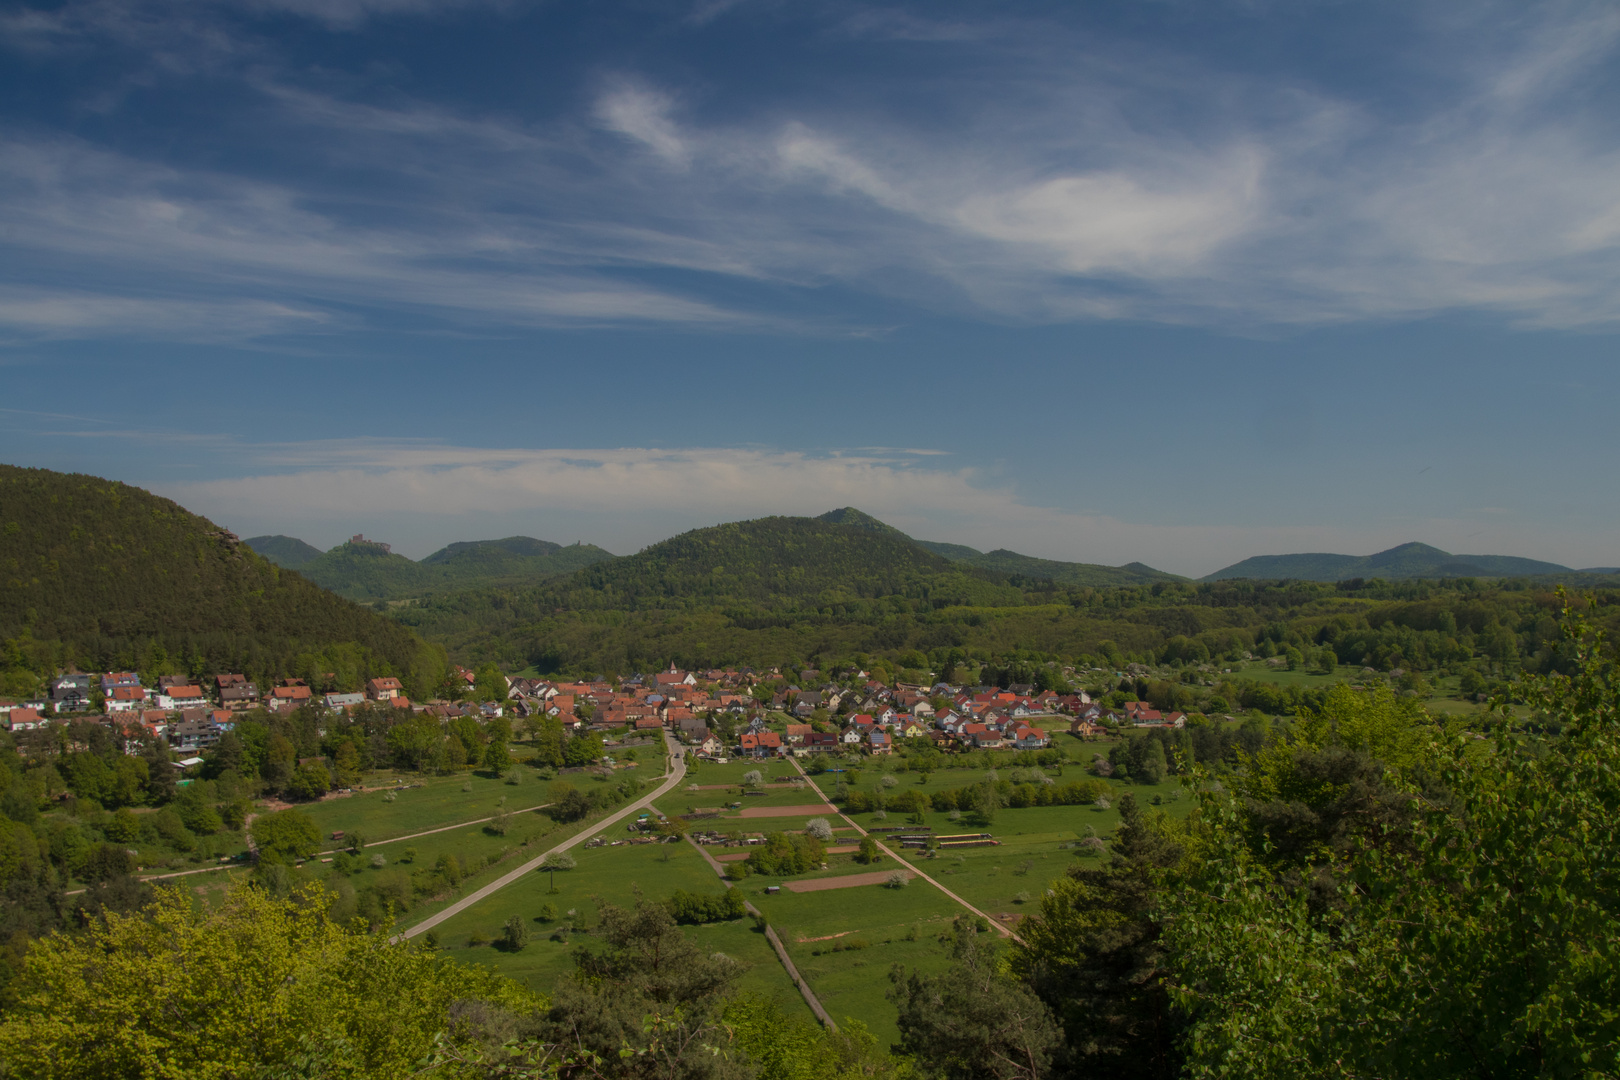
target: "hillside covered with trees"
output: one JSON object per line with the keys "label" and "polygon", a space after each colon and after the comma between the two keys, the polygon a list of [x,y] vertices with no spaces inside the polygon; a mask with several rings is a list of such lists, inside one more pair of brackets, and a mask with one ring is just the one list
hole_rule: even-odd
{"label": "hillside covered with trees", "polygon": [[342,686],[355,688],[375,675],[397,675],[413,688],[429,689],[443,680],[444,650],[425,644],[405,627],[349,602],[264,559],[219,526],[145,490],[91,476],[0,466],[0,693],[31,695],[42,679],[72,665],[84,670],[135,670],[148,675],[241,672],[259,680],[332,671]]}
{"label": "hillside covered with trees", "polygon": [[570,573],[615,556],[601,548],[589,544],[561,545],[520,535],[497,540],[453,543],[417,562],[390,551],[385,544],[353,539],[323,553],[295,538],[276,536],[249,539],[248,545],[278,564],[295,568],[308,579],[340,595],[359,601],[394,600],[453,590],[531,584]]}

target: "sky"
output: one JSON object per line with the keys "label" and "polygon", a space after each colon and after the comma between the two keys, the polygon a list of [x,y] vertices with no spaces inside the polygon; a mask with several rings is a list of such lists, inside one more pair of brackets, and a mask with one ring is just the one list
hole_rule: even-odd
{"label": "sky", "polygon": [[1364,554],[1416,539],[1456,553],[1522,555],[1577,566],[1620,566],[1620,8],[1611,3],[1143,0],[1113,3],[861,3],[854,0],[72,0],[0,4],[0,462],[101,475],[152,489],[245,536],[283,532],[327,548],[360,531],[418,559],[449,542],[520,534],[628,553],[678,532],[726,520],[856,506],[924,539],[1200,576],[1250,555],[1319,550]]}

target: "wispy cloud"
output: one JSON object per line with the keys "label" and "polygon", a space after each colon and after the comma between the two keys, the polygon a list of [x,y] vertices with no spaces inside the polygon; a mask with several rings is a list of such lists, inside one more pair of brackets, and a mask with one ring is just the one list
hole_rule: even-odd
{"label": "wispy cloud", "polygon": [[[632,72],[608,81],[577,115],[533,114],[376,94],[298,69],[247,28],[206,12],[284,10],[347,26],[374,15],[437,14],[464,6],[428,0],[274,0],[188,9],[169,38],[153,4],[101,0],[12,16],[0,34],[30,48],[105,39],[155,56],[152,77],[182,80],[201,67],[240,85],[257,132],[295,167],[270,175],[134,155],[32,130],[0,145],[0,226],[12,292],[38,300],[0,304],[12,336],[167,332],[194,311],[203,339],[235,320],[244,336],[312,329],[335,334],[402,308],[495,329],[564,324],[859,330],[822,298],[829,283],[917,311],[1031,322],[1120,318],[1221,326],[1305,325],[1480,310],[1538,326],[1598,326],[1620,321],[1620,156],[1579,84],[1616,57],[1620,18],[1609,5],[1565,5],[1522,14],[1514,35],[1473,35],[1473,49],[1431,57],[1450,88],[1397,112],[1288,76],[1229,69],[1168,43],[1119,48],[1058,22],[967,21],[922,10],[821,8],[831,39],[943,50],[933,113],[889,103],[917,72],[869,66],[837,94],[760,101],[718,71],[697,101]],[[703,5],[674,17],[692,34],[723,8]]]}

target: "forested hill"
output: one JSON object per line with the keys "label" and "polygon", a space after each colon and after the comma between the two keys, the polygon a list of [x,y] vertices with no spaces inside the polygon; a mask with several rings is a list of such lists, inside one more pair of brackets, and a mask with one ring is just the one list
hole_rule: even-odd
{"label": "forested hill", "polygon": [[212,522],[141,489],[95,477],[0,465],[0,658],[7,692],[28,692],[23,683],[71,664],[90,670],[134,669],[147,674],[241,672],[260,678],[335,671],[346,685],[380,674],[394,674],[423,687],[436,685],[442,673],[443,651],[424,644],[405,627],[325,591],[294,572],[275,566]]}
{"label": "forested hill", "polygon": [[852,507],[846,507],[819,516],[816,520],[880,533],[909,541],[932,553],[953,561],[994,573],[1025,578],[1044,578],[1060,586],[1083,587],[1152,584],[1158,582],[1184,581],[1188,579],[1135,562],[1120,567],[1042,559],[999,548],[986,554],[966,545],[915,540],[896,528]]}
{"label": "forested hill", "polygon": [[561,609],[635,609],[731,604],[769,610],[840,606],[892,596],[953,600],[960,603],[1021,602],[1021,592],[1008,586],[1005,576],[962,567],[921,548],[901,534],[846,526],[808,518],[772,517],[702,528],[656,544],[633,556],[598,564],[542,589],[541,603]]}
{"label": "forested hill", "polygon": [[249,538],[243,542],[253,550],[278,566],[296,570],[323,555],[320,549],[298,538],[277,534]]}
{"label": "forested hill", "polygon": [[1251,557],[1209,575],[1201,580],[1210,581],[1243,578],[1266,580],[1342,581],[1357,578],[1381,578],[1387,580],[1434,579],[1466,577],[1522,577],[1552,575],[1567,577],[1578,572],[1557,564],[1513,556],[1479,555],[1455,555],[1422,543],[1408,543],[1368,556],[1313,553]]}
{"label": "forested hill", "polygon": [[531,585],[616,557],[598,546],[586,544],[562,545],[519,535],[498,540],[453,543],[417,562],[391,552],[381,544],[365,541],[344,543],[300,565],[301,574],[342,596],[362,601],[402,599],[455,590]]}

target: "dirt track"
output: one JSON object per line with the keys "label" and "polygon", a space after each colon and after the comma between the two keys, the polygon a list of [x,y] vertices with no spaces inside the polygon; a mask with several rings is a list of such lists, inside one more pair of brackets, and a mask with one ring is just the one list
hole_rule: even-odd
{"label": "dirt track", "polygon": [[[885,870],[876,872],[802,881],[786,882],[783,887],[792,892],[801,893],[863,886],[885,883],[893,871]],[[914,876],[907,872],[908,881]]]}
{"label": "dirt track", "polygon": [[802,816],[837,815],[836,807],[826,804],[806,804],[790,806],[771,806],[745,807],[740,812],[741,818],[791,817]]}

